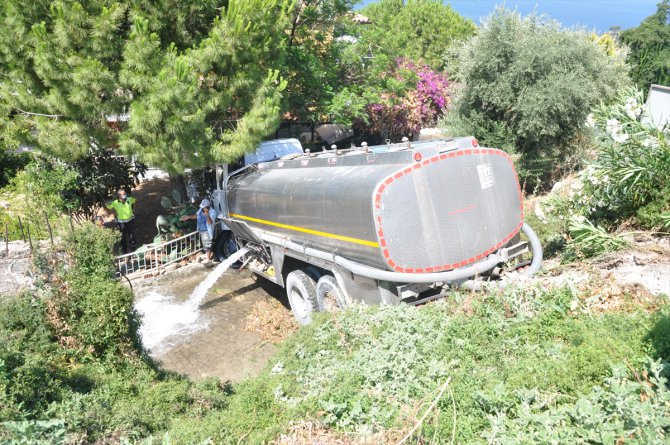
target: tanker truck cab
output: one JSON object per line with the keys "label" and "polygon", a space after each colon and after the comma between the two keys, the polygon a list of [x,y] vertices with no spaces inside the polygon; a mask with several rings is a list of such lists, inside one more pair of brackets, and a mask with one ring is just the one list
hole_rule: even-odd
{"label": "tanker truck cab", "polygon": [[328,150],[316,153],[304,152],[296,139],[268,141],[254,153],[246,155],[243,164],[229,170],[221,168],[216,199],[221,211],[222,235],[216,243],[224,243],[220,256],[226,258],[234,249],[248,249],[240,262],[254,273],[284,287],[294,315],[301,324],[309,323],[316,312],[344,309],[353,303],[375,304],[420,303],[446,296],[454,286],[479,289],[487,283],[501,287],[520,275],[532,276],[541,267],[542,249],[535,233],[524,221],[522,195],[515,168],[509,155],[498,149],[481,147],[473,136],[424,142],[409,142]]}

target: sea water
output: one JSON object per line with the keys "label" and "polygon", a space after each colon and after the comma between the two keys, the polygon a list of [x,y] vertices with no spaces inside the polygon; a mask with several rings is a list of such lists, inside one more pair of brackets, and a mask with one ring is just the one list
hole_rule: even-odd
{"label": "sea water", "polygon": [[199,307],[210,289],[232,264],[238,261],[243,255],[247,253],[249,249],[241,249],[233,254],[210,272],[204,280],[200,282],[192,292],[187,300],[180,302],[174,295],[165,295],[156,290],[151,291],[135,304],[135,308],[141,316],[141,322],[139,333],[144,347],[155,354],[167,351],[184,337],[207,327],[207,320],[201,316]]}

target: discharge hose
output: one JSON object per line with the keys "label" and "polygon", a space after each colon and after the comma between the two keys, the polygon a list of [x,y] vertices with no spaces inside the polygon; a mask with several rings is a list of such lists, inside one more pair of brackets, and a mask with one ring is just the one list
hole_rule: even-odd
{"label": "discharge hose", "polygon": [[[307,256],[334,263],[357,275],[377,280],[383,281],[409,283],[450,283],[479,275],[489,270],[505,260],[497,254],[492,254],[484,260],[469,266],[444,272],[432,273],[403,273],[384,270],[368,266],[355,262],[334,254],[302,245],[283,238],[268,234],[262,234],[262,240],[292,250],[299,252]],[[540,269],[542,260],[542,249],[539,239],[534,231],[528,224],[524,223],[521,229],[527,236],[531,245],[533,257],[530,267],[523,274],[530,277]]]}
{"label": "discharge hose", "polygon": [[286,239],[263,233],[262,240],[292,250],[299,252],[307,256],[321,259],[338,265],[357,275],[377,280],[384,281],[408,283],[432,283],[441,282],[446,283],[476,276],[491,269],[504,260],[497,254],[491,255],[484,260],[470,266],[444,272],[434,273],[403,273],[384,270],[368,266],[355,262],[334,254],[304,246]]}

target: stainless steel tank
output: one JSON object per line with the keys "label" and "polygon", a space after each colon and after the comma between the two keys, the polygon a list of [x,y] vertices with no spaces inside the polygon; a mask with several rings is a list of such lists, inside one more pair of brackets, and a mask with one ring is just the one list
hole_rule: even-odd
{"label": "stainless steel tank", "polygon": [[230,221],[244,222],[255,232],[269,232],[318,249],[334,252],[341,256],[370,266],[399,272],[428,273],[449,270],[477,262],[504,245],[518,233],[523,223],[522,198],[517,176],[511,158],[501,150],[477,147],[474,139],[469,138],[467,148],[449,141],[437,141],[365,148],[337,154],[331,151],[317,156],[307,154],[293,159],[261,163],[229,178],[226,191]]}

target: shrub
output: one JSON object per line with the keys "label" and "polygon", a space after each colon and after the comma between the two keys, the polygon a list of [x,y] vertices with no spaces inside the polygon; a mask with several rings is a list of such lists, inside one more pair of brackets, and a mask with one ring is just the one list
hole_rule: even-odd
{"label": "shrub", "polygon": [[657,126],[643,117],[642,92],[630,89],[622,91],[615,104],[599,106],[588,120],[598,131],[600,142],[595,158],[581,174],[584,188],[577,196],[577,202],[583,209],[585,214],[591,218],[608,220],[614,223],[635,215],[643,226],[661,225],[661,215],[670,212],[670,145],[669,137],[670,129]]}
{"label": "shrub", "polygon": [[666,444],[670,438],[670,393],[667,377],[668,371],[661,362],[649,360],[644,373],[636,379],[629,375],[625,367],[615,367],[612,376],[605,379],[604,385],[595,387],[591,392],[578,398],[575,402],[562,405],[554,404],[549,397],[536,390],[515,393],[512,398],[518,399],[514,410],[504,405],[489,414],[490,427],[481,435],[491,444],[523,443],[531,436],[534,443],[584,443]]}
{"label": "shrub", "polygon": [[60,399],[61,391],[58,373],[53,371],[58,360],[55,354],[56,348],[50,328],[45,320],[46,305],[42,300],[28,295],[23,295],[8,301],[0,301],[0,421],[34,418],[46,409],[51,402]]}
{"label": "shrub", "polygon": [[113,247],[119,236],[117,232],[109,230],[103,229],[91,223],[85,223],[75,228],[77,229],[64,239],[64,247],[69,259],[72,263],[73,267],[70,276],[76,276],[89,277],[92,279],[105,280],[114,277],[113,260]]}
{"label": "shrub", "polygon": [[126,352],[134,344],[138,344],[136,329],[138,325],[138,317],[133,308],[133,296],[131,291],[114,279],[112,247],[117,237],[116,233],[89,223],[84,223],[65,239],[65,246],[72,265],[64,277],[67,284],[66,288],[54,297],[55,310],[63,322],[61,335],[74,337],[81,352],[103,356],[109,353]]}
{"label": "shrub", "polygon": [[611,57],[587,32],[562,29],[559,24],[543,16],[531,15],[522,18],[518,13],[500,8],[485,20],[477,35],[464,45],[458,55],[459,74],[462,86],[453,108],[443,123],[454,134],[473,134],[486,145],[504,148],[521,154],[521,175],[526,176],[533,163],[543,160],[543,174],[549,172],[568,155],[571,143],[580,135],[586,118],[592,107],[601,101],[607,101],[614,97],[618,90],[629,83],[621,51]]}
{"label": "shrub", "polygon": [[400,58],[395,61],[394,66],[366,85],[343,89],[333,99],[329,111],[336,121],[345,124],[356,123],[368,137],[368,142],[373,142],[370,137],[378,139],[380,143],[388,139],[397,142],[403,137],[417,134],[423,127],[432,127],[449,107],[451,102],[451,84],[446,73],[437,72],[422,64],[416,64],[405,58]]}

